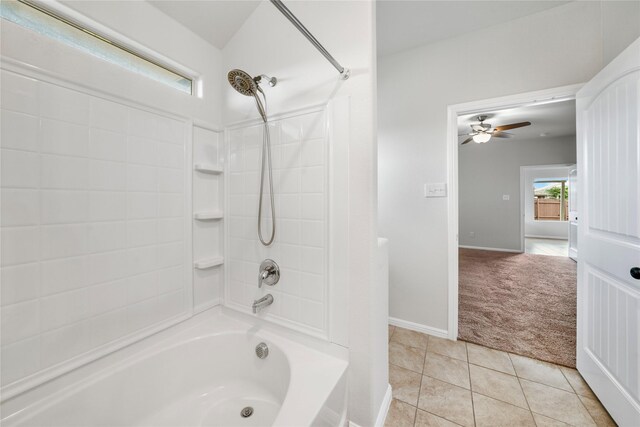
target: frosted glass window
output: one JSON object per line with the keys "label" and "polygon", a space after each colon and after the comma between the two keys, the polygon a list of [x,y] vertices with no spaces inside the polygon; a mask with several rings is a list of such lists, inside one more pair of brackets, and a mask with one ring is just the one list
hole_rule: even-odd
{"label": "frosted glass window", "polygon": [[149,59],[141,57],[126,48],[71,22],[31,5],[16,0],[4,1],[0,2],[0,14],[2,18],[74,47],[92,55],[159,82],[185,93],[192,94],[193,80],[167,68]]}

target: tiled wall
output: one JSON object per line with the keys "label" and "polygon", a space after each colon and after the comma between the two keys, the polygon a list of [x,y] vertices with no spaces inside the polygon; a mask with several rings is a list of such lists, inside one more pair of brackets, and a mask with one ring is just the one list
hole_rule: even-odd
{"label": "tiled wall", "polygon": [[[268,293],[274,295],[274,303],[259,315],[267,319],[317,335],[326,336],[327,330],[327,201],[328,151],[325,113],[321,111],[270,122],[277,229],[275,243],[270,247],[264,247],[257,238],[257,208],[260,178],[260,154],[262,142],[262,125],[228,131],[229,166],[228,203],[228,224],[229,248],[227,265],[228,271],[226,304],[250,312],[253,301]],[[260,261],[267,258],[275,260],[281,268],[281,281],[273,287],[264,286],[260,291],[256,285]],[[267,236],[270,229],[270,218],[267,214],[263,229]],[[269,213],[268,197],[265,197],[265,212]]]}
{"label": "tiled wall", "polygon": [[106,100],[88,94],[2,70],[1,198],[2,254],[1,259],[2,385],[9,384],[186,312],[190,304],[186,265],[187,193],[185,189],[186,123]]}
{"label": "tiled wall", "polygon": [[[193,218],[193,258],[195,262],[223,257],[224,241],[224,189],[223,158],[224,154],[222,134],[219,132],[201,127],[195,125],[193,133],[193,165],[212,169],[208,171],[199,171],[194,168],[193,175],[193,208],[194,216],[200,213],[220,213],[223,217],[201,220]],[[194,311],[200,311],[220,303],[223,291],[224,271],[224,263],[205,269],[194,269],[193,283],[194,293]]]}

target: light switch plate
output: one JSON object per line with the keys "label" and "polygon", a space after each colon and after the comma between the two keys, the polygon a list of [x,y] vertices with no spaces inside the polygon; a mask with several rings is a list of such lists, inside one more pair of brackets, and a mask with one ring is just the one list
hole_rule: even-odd
{"label": "light switch plate", "polygon": [[446,197],[447,195],[446,187],[446,183],[426,183],[424,186],[424,197],[430,198],[433,197]]}
{"label": "light switch plate", "polygon": [[503,201],[509,201],[510,199],[510,195],[503,195],[502,198]]}

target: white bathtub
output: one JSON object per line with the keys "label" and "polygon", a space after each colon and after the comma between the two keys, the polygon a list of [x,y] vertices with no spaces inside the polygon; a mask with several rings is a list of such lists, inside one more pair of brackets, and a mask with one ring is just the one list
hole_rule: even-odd
{"label": "white bathtub", "polygon": [[[31,426],[225,426],[342,426],[346,417],[346,361],[344,353],[334,346],[320,343],[268,325],[259,325],[252,319],[214,308],[189,320],[81,368],[2,404],[2,426],[26,425]],[[262,341],[269,346],[269,356],[263,360],[256,357],[255,348]],[[253,415],[244,419],[240,414],[244,407],[253,407]]]}

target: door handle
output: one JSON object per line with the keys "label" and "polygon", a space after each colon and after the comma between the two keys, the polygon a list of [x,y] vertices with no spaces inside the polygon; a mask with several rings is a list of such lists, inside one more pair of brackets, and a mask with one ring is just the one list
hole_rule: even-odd
{"label": "door handle", "polygon": [[635,279],[640,280],[640,267],[632,267],[630,270],[630,272],[631,276]]}

